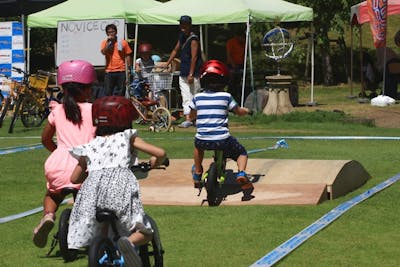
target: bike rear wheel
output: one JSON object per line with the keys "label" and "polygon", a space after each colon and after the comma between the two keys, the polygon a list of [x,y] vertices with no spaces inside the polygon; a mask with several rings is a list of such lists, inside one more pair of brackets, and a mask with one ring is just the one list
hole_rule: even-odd
{"label": "bike rear wheel", "polygon": [[144,267],[163,267],[163,257],[164,251],[162,247],[161,241],[158,228],[156,223],[150,216],[146,214],[145,217],[149,220],[151,225],[154,232],[153,237],[150,243],[145,245],[140,246],[139,251],[140,256],[142,260],[143,266]]}
{"label": "bike rear wheel", "polygon": [[99,267],[114,266],[113,263],[114,260],[119,259],[116,249],[112,242],[109,238],[98,236],[92,242],[92,243],[89,248],[88,259],[89,263],[88,266],[91,267]]}
{"label": "bike rear wheel", "polygon": [[223,200],[219,192],[219,186],[217,168],[215,161],[214,163],[211,163],[207,174],[206,182],[205,186],[206,186],[207,195],[207,199],[209,206],[219,206],[222,201]]}
{"label": "bike rear wheel", "polygon": [[31,97],[26,97],[22,105],[21,121],[26,128],[37,127],[41,125],[46,118],[48,114],[46,114],[45,110],[39,106],[39,104]]}
{"label": "bike rear wheel", "polygon": [[68,262],[73,261],[77,258],[78,250],[74,249],[69,249],[67,240],[69,223],[70,216],[72,209],[69,208],[64,210],[61,214],[59,222],[59,229],[58,234],[59,246],[61,255],[65,262]]}

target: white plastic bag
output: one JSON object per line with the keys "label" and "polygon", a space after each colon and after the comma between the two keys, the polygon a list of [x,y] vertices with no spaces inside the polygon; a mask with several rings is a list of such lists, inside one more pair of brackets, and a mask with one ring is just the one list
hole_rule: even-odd
{"label": "white plastic bag", "polygon": [[388,96],[382,95],[380,95],[376,97],[371,99],[371,105],[376,106],[384,107],[385,106],[394,105],[396,100]]}

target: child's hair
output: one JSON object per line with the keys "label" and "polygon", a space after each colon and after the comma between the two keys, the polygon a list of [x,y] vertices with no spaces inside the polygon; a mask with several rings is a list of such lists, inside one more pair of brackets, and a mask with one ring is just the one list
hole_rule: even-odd
{"label": "child's hair", "polygon": [[127,129],[131,129],[131,126],[115,127],[117,126],[97,126],[96,129],[95,135],[98,136],[105,136],[114,134],[120,132],[122,132]]}
{"label": "child's hair", "polygon": [[64,102],[63,104],[66,115],[66,118],[74,124],[81,125],[82,119],[81,112],[76,100],[81,94],[83,90],[91,86],[92,83],[97,80],[95,70],[92,64],[86,61],[82,60],[72,60],[61,63],[57,71],[57,80],[58,84],[62,86],[64,91]]}
{"label": "child's hair", "polygon": [[120,96],[106,96],[95,100],[92,106],[92,115],[93,125],[97,127],[96,135],[100,136],[107,135],[123,131],[127,129],[131,128],[133,120],[138,119],[138,113],[130,100],[124,97]]}
{"label": "child's hair", "polygon": [[229,79],[229,71],[225,64],[218,60],[210,60],[205,62],[202,67],[200,73],[200,81],[203,88],[215,91],[221,91],[225,88],[228,83]]}
{"label": "child's hair", "polygon": [[64,95],[63,100],[63,104],[67,120],[71,121],[73,124],[77,124],[80,125],[82,121],[82,117],[80,108],[78,104],[75,99],[77,99],[81,94],[83,90],[89,86],[90,85],[81,84],[73,82],[69,82],[71,83],[66,83],[63,85]]}

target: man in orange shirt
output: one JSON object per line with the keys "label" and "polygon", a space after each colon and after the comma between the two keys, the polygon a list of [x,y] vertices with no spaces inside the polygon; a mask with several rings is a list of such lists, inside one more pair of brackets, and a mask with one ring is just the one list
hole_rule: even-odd
{"label": "man in orange shirt", "polygon": [[245,37],[244,30],[240,29],[236,29],[234,37],[228,40],[226,44],[226,52],[227,64],[231,74],[231,79],[229,83],[229,92],[233,95],[234,99],[240,102],[241,96],[241,83],[240,83],[242,76],[244,64],[245,48]]}
{"label": "man in orange shirt", "polygon": [[103,40],[101,44],[101,53],[105,55],[106,63],[104,83],[105,89],[105,95],[109,96],[112,95],[116,95],[125,96],[126,78],[126,68],[130,69],[131,63],[131,59],[130,55],[132,51],[127,41],[122,39],[117,39],[117,28],[115,24],[108,24],[105,30],[107,35],[107,39]]}

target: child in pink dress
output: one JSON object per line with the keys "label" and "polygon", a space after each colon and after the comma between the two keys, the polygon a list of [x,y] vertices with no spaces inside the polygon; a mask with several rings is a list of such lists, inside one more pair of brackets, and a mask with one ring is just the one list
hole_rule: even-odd
{"label": "child in pink dress", "polygon": [[[69,149],[75,146],[83,144],[88,142],[94,138],[96,128],[92,125],[92,116],[91,114],[92,104],[87,102],[91,95],[91,84],[96,80],[96,74],[93,66],[88,62],[81,60],[73,60],[62,63],[58,69],[58,84],[62,85],[64,93],[64,103],[54,105],[51,112],[48,117],[48,122],[42,133],[42,144],[52,153],[47,159],[44,166],[47,183],[47,190],[43,202],[44,211],[43,216],[39,224],[34,230],[33,241],[36,246],[42,248],[46,245],[48,235],[54,225],[55,215],[58,207],[65,197],[61,190],[67,187],[75,188],[79,189],[80,185],[71,183],[70,178],[73,171],[78,161],[70,155]],[[57,142],[52,141],[54,136],[56,136]]]}

